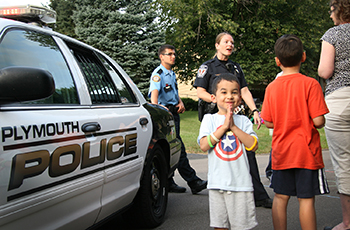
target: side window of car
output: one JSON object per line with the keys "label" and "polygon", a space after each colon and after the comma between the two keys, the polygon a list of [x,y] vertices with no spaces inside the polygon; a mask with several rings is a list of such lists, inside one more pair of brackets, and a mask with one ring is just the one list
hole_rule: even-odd
{"label": "side window of car", "polygon": [[111,77],[115,80],[118,92],[121,99],[121,102],[125,104],[128,103],[136,103],[136,100],[134,96],[131,92],[132,92],[131,89],[128,88],[126,83],[120,78],[116,71],[112,66],[102,55],[98,54],[98,56],[100,60],[103,64]]}
{"label": "side window of car", "polygon": [[114,103],[123,104],[136,103],[136,100],[134,96],[131,91],[120,77],[115,70],[102,55],[98,54],[91,50],[86,49],[82,47],[79,47],[73,44],[67,43],[68,46],[71,50],[79,64],[81,68],[85,78],[91,98],[93,104],[103,104]]}
{"label": "side window of car", "polygon": [[53,76],[56,89],[54,94],[48,98],[40,100],[28,102],[23,102],[23,104],[79,104],[79,100],[76,87],[66,62],[59,48],[52,37],[49,35],[33,31],[18,29],[10,29],[1,37],[0,46],[0,69],[12,66],[20,66],[41,68],[49,71]]}

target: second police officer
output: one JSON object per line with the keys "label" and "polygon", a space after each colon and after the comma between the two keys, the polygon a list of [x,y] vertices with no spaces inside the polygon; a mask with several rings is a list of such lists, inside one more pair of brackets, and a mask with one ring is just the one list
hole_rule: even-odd
{"label": "second police officer", "polygon": [[[206,188],[208,182],[199,178],[196,174],[195,170],[190,166],[185,147],[180,136],[180,118],[179,114],[184,112],[185,110],[184,104],[178,94],[178,91],[175,73],[171,70],[175,62],[176,55],[174,46],[166,44],[160,47],[158,53],[161,63],[153,72],[150,81],[150,87],[148,95],[151,99],[151,102],[155,104],[159,104],[168,108],[173,115],[175,122],[175,126],[177,138],[181,140],[181,153],[178,165],[178,170],[181,176],[187,183],[190,188],[192,193],[196,194]],[[169,180],[169,192],[181,193],[186,191],[186,188],[178,186],[171,177]]]}

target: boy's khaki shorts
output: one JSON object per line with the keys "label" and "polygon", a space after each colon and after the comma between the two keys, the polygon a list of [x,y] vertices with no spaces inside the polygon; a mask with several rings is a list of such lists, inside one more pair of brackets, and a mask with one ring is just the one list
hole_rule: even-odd
{"label": "boy's khaki shorts", "polygon": [[210,222],[211,227],[221,228],[242,229],[250,229],[256,226],[257,222],[255,212],[255,204],[254,199],[253,192],[239,192],[229,191],[211,190],[210,188],[209,193]]}

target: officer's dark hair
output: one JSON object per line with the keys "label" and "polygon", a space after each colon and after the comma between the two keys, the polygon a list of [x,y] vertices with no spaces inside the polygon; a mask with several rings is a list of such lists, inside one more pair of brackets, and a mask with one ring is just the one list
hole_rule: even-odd
{"label": "officer's dark hair", "polygon": [[175,47],[173,45],[167,44],[165,44],[161,46],[158,51],[158,55],[159,57],[162,53],[163,54],[166,49],[170,49],[175,50]]}
{"label": "officer's dark hair", "polygon": [[239,90],[240,88],[240,83],[237,76],[236,77],[236,72],[235,74],[229,73],[220,73],[214,80],[212,86],[212,92],[215,96],[216,95],[217,87],[220,82],[224,80],[232,82],[237,82],[238,86],[239,84]]}
{"label": "officer's dark hair", "polygon": [[296,66],[301,62],[303,54],[303,45],[301,40],[295,35],[288,34],[281,36],[276,42],[274,48],[276,57],[280,60],[281,64],[285,67],[291,67]]}

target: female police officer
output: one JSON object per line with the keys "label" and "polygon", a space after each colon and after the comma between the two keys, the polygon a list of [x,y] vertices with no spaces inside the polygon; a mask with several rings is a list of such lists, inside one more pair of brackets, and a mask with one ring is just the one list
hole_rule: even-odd
{"label": "female police officer", "polygon": [[[241,94],[243,99],[253,113],[255,124],[258,124],[258,130],[261,125],[261,120],[259,116],[259,111],[256,107],[251,93],[249,90],[242,70],[238,63],[229,60],[229,56],[232,54],[234,46],[233,38],[228,32],[224,32],[217,35],[215,45],[217,52],[214,58],[202,64],[199,69],[194,85],[197,90],[197,95],[202,102],[199,102],[204,106],[203,110],[199,109],[199,120],[201,121],[205,113],[213,113],[217,112],[216,105],[211,103],[211,85],[217,74],[231,72],[237,72],[241,88]],[[260,180],[259,173],[255,156],[255,152],[251,152],[247,151],[250,168],[250,171],[253,181],[255,203],[257,207],[262,206],[268,208],[272,208],[272,202]]]}

